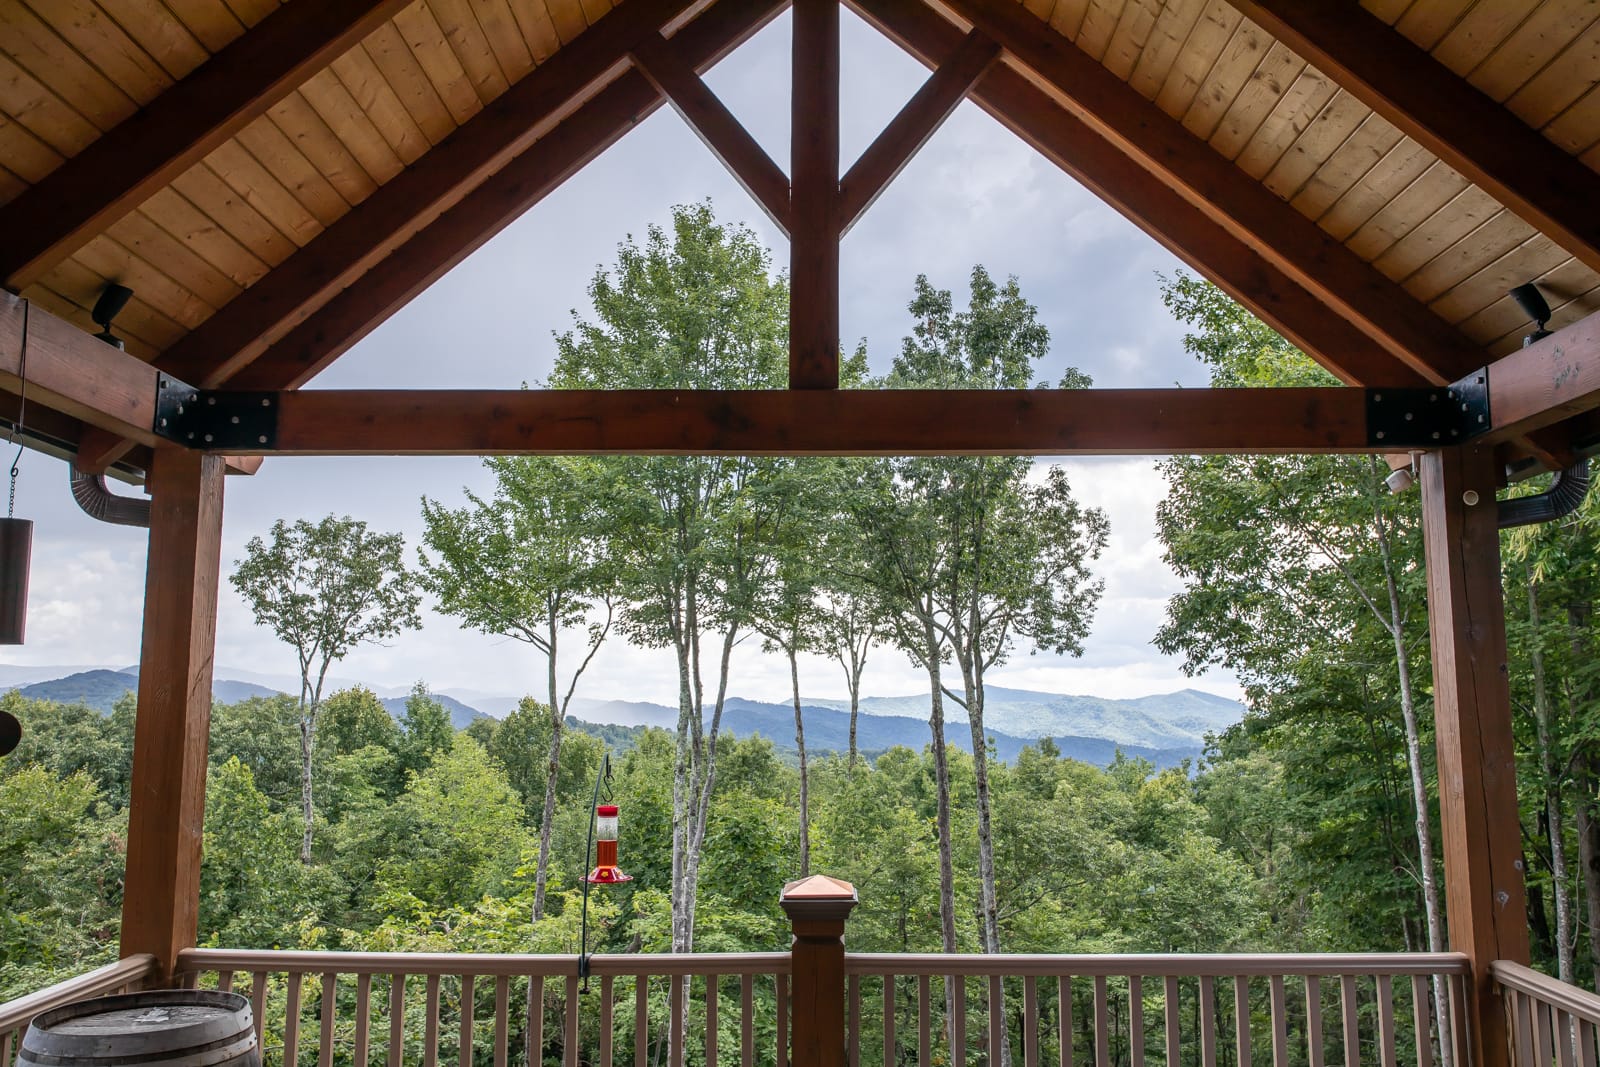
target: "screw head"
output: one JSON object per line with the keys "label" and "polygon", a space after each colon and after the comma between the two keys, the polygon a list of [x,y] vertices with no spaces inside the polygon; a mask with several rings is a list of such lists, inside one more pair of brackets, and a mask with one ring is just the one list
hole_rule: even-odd
{"label": "screw head", "polygon": [[1477,491],[1468,489],[1463,493],[1462,498],[1464,504],[1470,507],[1475,506],[1479,503],[1480,497]]}

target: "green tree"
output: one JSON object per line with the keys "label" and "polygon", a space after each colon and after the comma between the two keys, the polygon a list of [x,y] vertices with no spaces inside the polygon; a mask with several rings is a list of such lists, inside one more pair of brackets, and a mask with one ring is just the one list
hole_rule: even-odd
{"label": "green tree", "polygon": [[394,751],[398,750],[400,732],[396,722],[382,702],[371,690],[360,685],[331,694],[323,703],[318,734],[324,747],[331,755],[348,755],[370,745]]}
{"label": "green tree", "polygon": [[419,681],[414,686],[407,700],[399,724],[401,734],[398,747],[399,765],[403,774],[421,774],[443,753],[451,751],[456,740],[456,733],[447,708],[432,696],[426,685]]}
{"label": "green tree", "polygon": [[234,948],[275,948],[295,944],[294,928],[305,907],[309,868],[296,860],[297,830],[292,814],[276,809],[257,787],[250,768],[233,756],[209,772],[200,895],[199,937],[204,945]]}
{"label": "green tree", "polygon": [[297,756],[301,717],[297,700],[291,696],[279,694],[268,697],[251,697],[232,704],[218,703],[213,706],[210,735],[210,760],[214,767],[235,758],[251,773],[253,785],[271,801],[276,810],[294,806],[298,799],[301,780],[301,764]]}
{"label": "green tree", "polygon": [[303,832],[301,862],[310,864],[313,836],[313,758],[318,717],[328,668],[362,643],[381,641],[420,625],[417,609],[420,598],[412,589],[413,577],[403,564],[401,535],[370,532],[365,522],[331,515],[314,524],[301,518],[291,526],[280,519],[273,524],[268,541],[256,535],[247,542],[245,559],[237,562],[230,581],[251,608],[258,625],[267,626],[296,652],[300,674],[299,712]]}

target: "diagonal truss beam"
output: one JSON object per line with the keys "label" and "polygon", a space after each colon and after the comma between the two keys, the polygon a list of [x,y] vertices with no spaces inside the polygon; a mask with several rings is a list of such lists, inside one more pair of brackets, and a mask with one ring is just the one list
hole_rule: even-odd
{"label": "diagonal truss beam", "polygon": [[937,67],[924,84],[844,175],[840,182],[839,221],[841,236],[855,224],[955,109],[1000,53],[998,46],[976,31],[969,33],[951,56]]}
{"label": "diagonal truss beam", "polygon": [[[1011,67],[996,63],[975,82],[970,95],[976,104],[1193,268],[1200,271],[1347,384],[1378,385],[1444,384],[1448,379],[1403,362],[1342,316],[1332,313],[1320,298],[1236,235],[1214,221]],[[856,13],[930,67],[961,46],[962,32],[919,0],[850,0]]]}
{"label": "diagonal truss beam", "polygon": [[230,137],[405,6],[408,0],[311,0],[284,5],[121,124],[117,125],[0,211],[0,279],[14,292],[25,288]]}
{"label": "diagonal truss beam", "polygon": [[790,185],[788,177],[700,77],[696,70],[670,42],[657,36],[636,48],[633,54],[635,64],[765,212],[782,233],[789,235]]}
{"label": "diagonal truss beam", "polygon": [[1216,222],[1226,228],[1420,374],[1450,382],[1483,362],[1483,352],[1358,256],[1193,135],[1153,103],[1013,0],[944,0],[949,8],[1003,46],[1012,62],[1043,83],[1072,112]]}
{"label": "diagonal truss beam", "polygon": [[1600,197],[1600,176],[1367,10],[1336,0],[1238,0],[1232,5],[1369,107],[1595,271],[1600,269],[1600,215],[1594,208]]}

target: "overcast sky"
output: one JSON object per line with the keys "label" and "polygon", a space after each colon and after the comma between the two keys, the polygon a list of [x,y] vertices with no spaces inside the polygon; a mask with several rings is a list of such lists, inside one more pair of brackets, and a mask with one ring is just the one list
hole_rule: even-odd
{"label": "overcast sky", "polygon": [[[1051,332],[1052,353],[1038,375],[1052,381],[1074,364],[1108,387],[1202,385],[1206,376],[1181,348],[1181,332],[1159,303],[1157,275],[1179,267],[1173,257],[970,104],[963,105],[846,238],[842,251],[842,332],[846,348],[864,337],[875,371],[885,370],[910,322],[905,307],[918,272],[962,298],[971,266],[980,262],[998,277],[1015,274]],[[669,220],[672,205],[709,198],[723,221],[747,221],[785,265],[787,245],[676,114],[664,108],[343,357],[311,387],[507,388],[542,379],[552,366],[553,337],[587,309],[586,286],[597,267],[613,262],[618,241]],[[1084,657],[1074,661],[1020,650],[992,679],[998,684],[1071,693],[1132,697],[1192,686],[1234,697],[1239,687],[1219,672],[1191,679],[1148,643],[1178,582],[1162,562],[1152,516],[1165,488],[1150,459],[1064,460],[1077,496],[1109,513],[1112,542],[1098,569],[1107,586]],[[27,646],[0,649],[0,664],[128,665],[137,662],[145,559],[145,532],[95,523],[71,503],[65,464],[30,451],[23,459],[16,514],[36,521]],[[224,569],[276,519],[348,514],[419,543],[421,495],[456,503],[466,486],[485,491],[491,482],[476,459],[269,459],[255,477],[227,479]],[[515,694],[538,689],[543,664],[521,644],[464,630],[452,619],[427,612],[422,631],[353,653],[334,673],[379,687],[402,687],[423,679],[433,688]],[[847,12],[843,15],[843,158],[847,166],[925,78],[925,70]],[[706,79],[779,163],[787,168],[789,24],[785,15],[711,72]],[[677,686],[670,652],[630,648],[616,641],[600,654],[580,688],[580,696],[675,703]],[[225,581],[218,630],[217,674],[294,675],[293,655],[254,622]],[[736,655],[731,692],[756,699],[784,699],[787,668],[750,643]],[[882,649],[869,664],[864,689],[875,696],[917,692],[926,682],[897,652]],[[803,664],[802,685],[815,697],[843,696],[840,671],[821,659]]]}

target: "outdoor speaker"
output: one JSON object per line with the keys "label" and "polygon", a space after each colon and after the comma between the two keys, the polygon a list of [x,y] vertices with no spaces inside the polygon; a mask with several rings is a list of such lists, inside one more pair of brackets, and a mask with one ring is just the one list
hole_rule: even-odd
{"label": "outdoor speaker", "polygon": [[0,644],[21,645],[24,639],[33,523],[29,520],[13,518],[0,518]]}

